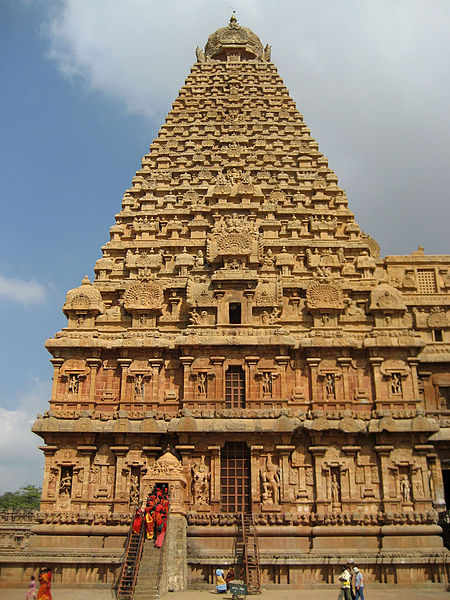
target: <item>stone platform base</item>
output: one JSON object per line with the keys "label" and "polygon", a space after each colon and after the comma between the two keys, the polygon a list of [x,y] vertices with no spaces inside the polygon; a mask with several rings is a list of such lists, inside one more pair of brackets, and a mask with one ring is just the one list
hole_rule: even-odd
{"label": "stone platform base", "polygon": [[[328,584],[338,585],[338,577],[345,562],[357,565],[364,573],[366,584],[378,583],[391,585],[446,584],[450,554],[443,546],[440,527],[434,524],[415,525],[359,527],[355,526],[257,526],[263,586],[280,586],[298,588]],[[50,566],[54,574],[54,585],[62,587],[112,587],[121,563],[128,526],[98,525],[92,528],[82,525],[33,525],[29,529],[27,537],[22,539],[23,547],[0,547],[0,587],[25,586],[42,565]],[[226,568],[235,563],[236,525],[186,525],[186,518],[172,515],[167,540],[170,559],[163,573],[166,589],[207,588],[214,584],[214,571],[219,566]],[[9,524],[10,540],[14,538],[12,526]]]}

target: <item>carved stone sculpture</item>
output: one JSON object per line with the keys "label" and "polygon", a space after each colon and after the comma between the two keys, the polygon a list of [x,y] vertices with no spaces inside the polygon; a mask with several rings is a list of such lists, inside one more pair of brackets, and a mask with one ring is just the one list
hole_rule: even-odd
{"label": "carved stone sculpture", "polygon": [[273,463],[271,454],[269,453],[266,459],[266,468],[261,472],[262,492],[262,500],[263,504],[278,504],[280,497],[280,486],[279,467]]}
{"label": "carved stone sculpture", "polygon": [[200,506],[209,504],[209,485],[210,475],[209,470],[205,462],[205,456],[201,455],[200,461],[195,461],[192,467],[192,488],[194,504]]}

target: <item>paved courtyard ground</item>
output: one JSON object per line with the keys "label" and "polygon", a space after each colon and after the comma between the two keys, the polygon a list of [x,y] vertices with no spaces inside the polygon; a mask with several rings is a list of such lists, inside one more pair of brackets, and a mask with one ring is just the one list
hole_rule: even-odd
{"label": "paved courtyard ground", "polygon": [[[391,586],[381,587],[375,587],[367,586],[365,593],[365,600],[450,600],[450,593],[442,588],[408,588]],[[332,586],[328,588],[314,589],[277,589],[263,590],[262,595],[248,597],[252,599],[265,600],[337,600],[339,589]],[[53,600],[112,600],[114,597],[110,590],[98,589],[81,589],[77,588],[67,589],[61,589],[55,588],[52,592]],[[215,598],[226,600],[231,600],[231,594],[217,595],[213,590],[207,591],[190,590],[192,591],[169,593],[163,596],[163,600],[211,600]],[[0,589],[0,600],[23,600],[25,596],[25,589]]]}

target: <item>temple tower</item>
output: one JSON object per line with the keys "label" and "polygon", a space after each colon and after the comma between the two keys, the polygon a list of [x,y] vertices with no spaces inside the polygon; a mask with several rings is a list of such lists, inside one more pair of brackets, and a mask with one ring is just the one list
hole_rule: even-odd
{"label": "temple tower", "polygon": [[[133,508],[157,481],[173,483],[176,511],[187,527],[186,558],[190,585],[208,581],[216,564],[232,563],[238,513],[252,511],[257,522],[264,583],[300,585],[334,580],[337,563],[357,557],[368,582],[437,582],[444,574],[444,553],[437,514],[446,509],[442,461],[449,461],[445,411],[450,410],[449,321],[450,256],[426,256],[421,249],[408,256],[379,257],[379,245],[357,225],[336,177],[312,136],[271,59],[271,49],[232,17],[230,23],[210,36],[204,49],[196,48],[196,62],[125,196],[95,269],[95,279],[69,291],[63,309],[69,325],[45,343],[55,369],[50,409],[38,417],[33,429],[44,440],[45,470],[41,510],[30,548],[47,548],[48,560],[58,564],[58,548],[69,548],[74,562],[61,566],[63,581],[112,580]],[[169,453],[175,458],[166,470],[158,460]]]}

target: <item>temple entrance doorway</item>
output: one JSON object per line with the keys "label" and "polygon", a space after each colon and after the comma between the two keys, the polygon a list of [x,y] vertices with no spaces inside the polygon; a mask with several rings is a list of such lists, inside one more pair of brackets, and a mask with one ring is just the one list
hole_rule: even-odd
{"label": "temple entrance doorway", "polygon": [[244,512],[250,512],[250,451],[245,442],[227,442],[224,446],[221,453],[221,511],[229,513]]}

